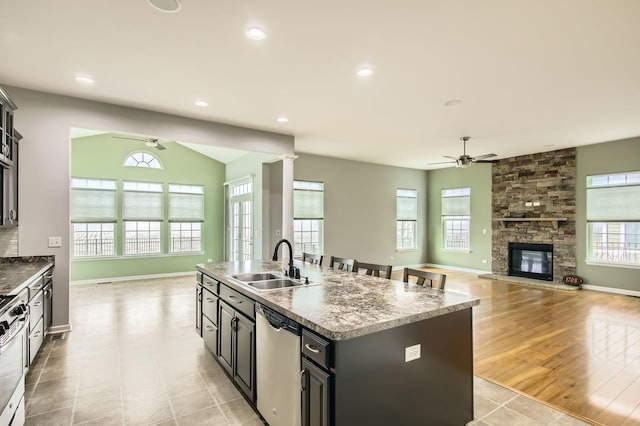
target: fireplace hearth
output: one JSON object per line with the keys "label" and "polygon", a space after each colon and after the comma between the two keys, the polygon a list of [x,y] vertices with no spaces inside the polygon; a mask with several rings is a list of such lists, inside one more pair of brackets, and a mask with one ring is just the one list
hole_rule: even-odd
{"label": "fireplace hearth", "polygon": [[553,244],[514,243],[510,242],[508,245],[508,276],[514,276],[549,281],[553,281]]}

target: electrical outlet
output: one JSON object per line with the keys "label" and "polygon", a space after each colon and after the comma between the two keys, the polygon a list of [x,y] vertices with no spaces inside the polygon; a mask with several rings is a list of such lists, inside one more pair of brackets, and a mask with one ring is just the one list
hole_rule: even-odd
{"label": "electrical outlet", "polygon": [[420,358],[421,356],[421,346],[422,345],[419,344],[408,347],[405,348],[405,362],[409,362]]}
{"label": "electrical outlet", "polygon": [[482,259],[482,263],[485,264],[489,263],[488,262],[488,260],[486,259]]}
{"label": "electrical outlet", "polygon": [[48,247],[51,248],[58,248],[62,246],[62,238],[60,237],[48,237]]}
{"label": "electrical outlet", "polygon": [[391,255],[390,260],[394,260],[394,256],[392,256]]}
{"label": "electrical outlet", "polygon": [[535,207],[540,206],[540,202],[539,201],[535,201],[534,203],[533,201],[533,206]]}
{"label": "electrical outlet", "polygon": [[211,259],[207,259],[207,262],[210,263],[214,260]]}
{"label": "electrical outlet", "polygon": [[525,202],[525,206],[528,207],[530,207],[534,204],[531,202]]}
{"label": "electrical outlet", "polygon": [[487,230],[488,229],[484,228],[483,227],[482,232],[485,236],[487,234]]}

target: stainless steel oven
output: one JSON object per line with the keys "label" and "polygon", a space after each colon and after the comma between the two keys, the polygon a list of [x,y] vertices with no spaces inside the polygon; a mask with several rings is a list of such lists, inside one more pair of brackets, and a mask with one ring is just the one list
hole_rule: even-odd
{"label": "stainless steel oven", "polygon": [[24,362],[26,349],[25,340],[28,331],[29,317],[28,307],[17,296],[5,297],[0,296],[0,425],[20,426],[24,424],[25,411],[24,406]]}

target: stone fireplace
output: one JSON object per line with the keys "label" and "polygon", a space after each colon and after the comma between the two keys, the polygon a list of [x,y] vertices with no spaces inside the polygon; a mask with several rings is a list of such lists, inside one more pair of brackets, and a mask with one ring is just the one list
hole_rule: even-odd
{"label": "stone fireplace", "polygon": [[549,261],[548,255],[533,254],[525,247],[524,260],[520,258],[520,269],[527,269],[529,263],[536,271],[545,267],[552,269],[544,276],[526,277],[561,283],[563,275],[576,274],[575,189],[576,174],[575,163],[575,148],[567,149],[502,159],[492,167],[492,274],[508,276],[510,264],[517,260],[510,260],[509,251],[509,244],[534,245],[544,245],[552,247],[552,260]]}

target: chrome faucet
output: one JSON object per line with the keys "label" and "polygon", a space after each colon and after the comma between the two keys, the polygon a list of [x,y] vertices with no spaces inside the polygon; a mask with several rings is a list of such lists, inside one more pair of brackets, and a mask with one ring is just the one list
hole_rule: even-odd
{"label": "chrome faucet", "polygon": [[300,272],[299,268],[295,267],[293,264],[293,251],[291,243],[286,239],[280,239],[275,246],[274,253],[272,258],[273,262],[278,260],[278,250],[281,244],[285,242],[288,247],[289,251],[289,263],[288,276],[292,278],[300,279]]}

